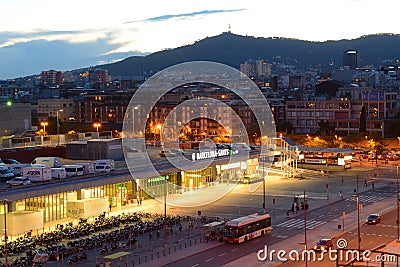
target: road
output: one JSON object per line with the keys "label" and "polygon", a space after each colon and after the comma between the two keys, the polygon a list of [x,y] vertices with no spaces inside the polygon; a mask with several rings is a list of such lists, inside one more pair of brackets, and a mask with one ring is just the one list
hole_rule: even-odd
{"label": "road", "polygon": [[[166,265],[167,266],[221,266],[262,249],[266,245],[270,246],[291,237],[304,232],[304,223],[303,214],[299,214],[286,218],[282,216],[276,216],[273,222],[273,231],[265,237],[259,238],[240,245],[224,244],[216,248],[211,249]],[[341,216],[343,211],[349,213],[357,209],[356,198],[349,196],[347,191],[347,198],[343,200],[334,201],[331,205],[326,205],[314,210],[307,212],[307,230],[311,230]],[[394,195],[396,191],[393,185],[394,178],[389,167],[384,167],[380,172],[381,182],[378,176],[375,181],[376,185],[373,189],[371,183],[366,186],[360,183],[358,191],[367,190],[359,194],[360,198],[360,203],[365,207],[372,203],[380,201]],[[363,247],[370,248],[393,239],[393,231],[392,227],[386,227],[385,231],[373,232],[365,232],[370,229],[374,230],[374,226],[363,226],[362,230],[365,235],[363,238]],[[396,221],[389,215],[384,215],[384,222],[391,226]],[[350,246],[353,246],[354,233],[351,232],[345,237],[349,238]],[[302,266],[304,263],[286,263],[287,266]],[[368,214],[362,214],[363,221]],[[357,189],[356,185],[352,183],[352,188]],[[323,263],[315,266],[328,266]],[[341,178],[336,183],[342,184]],[[375,239],[376,235],[380,238]],[[282,248],[286,250],[291,248]]]}
{"label": "road", "polygon": [[[360,246],[361,250],[375,250],[385,244],[387,244],[391,241],[397,239],[397,224],[396,226],[397,213],[395,209],[382,216],[382,223],[375,225],[368,225],[364,223],[367,216],[367,214],[363,214],[360,224],[360,231],[361,241]],[[358,231],[357,229],[338,236],[334,240],[335,248],[337,248],[336,242],[340,239],[346,240],[347,244],[346,249],[358,250]],[[328,258],[330,257],[326,253],[323,261],[312,261],[308,262],[308,267],[323,267],[336,266],[336,262]],[[305,266],[305,261],[287,261],[280,266],[285,267],[290,267]],[[350,262],[351,258],[347,259],[344,257],[340,263]],[[371,260],[375,260],[376,253],[370,256]]]}

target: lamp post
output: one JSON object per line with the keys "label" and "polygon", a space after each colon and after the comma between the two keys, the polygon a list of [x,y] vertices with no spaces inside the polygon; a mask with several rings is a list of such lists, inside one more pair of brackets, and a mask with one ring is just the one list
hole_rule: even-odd
{"label": "lamp post", "polygon": [[59,130],[60,126],[59,117],[59,112],[63,112],[63,109],[59,109],[59,111],[58,109],[56,113],[57,125],[57,137],[58,143],[57,141],[57,146],[60,146],[60,141]]}
{"label": "lamp post", "polygon": [[399,175],[398,170],[399,172],[399,167],[397,164],[396,169],[396,185],[397,199],[396,197],[397,203],[397,222],[396,220],[397,228],[397,241],[400,241],[400,234],[399,219],[400,221],[399,214]]}
{"label": "lamp post", "polygon": [[[304,218],[304,251],[307,251],[307,231],[306,214],[307,206],[306,197],[306,193],[304,190],[303,201]],[[306,267],[308,266],[308,257],[305,257],[305,261]]]}
{"label": "lamp post", "polygon": [[265,215],[266,211],[266,190],[265,185],[266,187],[265,178],[265,170],[264,166],[265,162],[264,164],[265,158],[263,154],[262,155],[262,164],[263,172],[262,170],[263,182],[263,210]]}
{"label": "lamp post", "polygon": [[7,218],[6,214],[7,212],[6,205],[8,202],[8,200],[7,199],[3,199],[4,217],[4,236],[5,244],[4,248],[5,254],[5,266],[7,267],[9,266],[8,261],[8,249],[7,238],[8,240],[7,231]]}
{"label": "lamp post", "polygon": [[46,134],[46,130],[45,129],[47,125],[48,127],[48,122],[41,122],[41,126],[43,126],[43,130],[44,134],[43,132],[44,136]]}
{"label": "lamp post", "polygon": [[96,130],[98,133],[99,127],[101,127],[101,123],[95,123],[94,122],[93,127],[96,127]]}
{"label": "lamp post", "polygon": [[164,178],[164,220],[163,224],[164,234],[164,253],[163,253],[166,258],[167,254],[167,190],[166,175]]}
{"label": "lamp post", "polygon": [[141,107],[141,105],[139,105],[132,108],[132,136],[134,139],[135,133],[135,126],[134,128],[135,120],[135,110],[138,110],[139,107]]}
{"label": "lamp post", "polygon": [[360,250],[361,252],[360,245],[361,241],[360,228],[360,209],[359,196],[357,191],[357,194],[352,196],[356,198],[357,208],[357,237],[358,235],[357,241],[359,254],[360,256]]}

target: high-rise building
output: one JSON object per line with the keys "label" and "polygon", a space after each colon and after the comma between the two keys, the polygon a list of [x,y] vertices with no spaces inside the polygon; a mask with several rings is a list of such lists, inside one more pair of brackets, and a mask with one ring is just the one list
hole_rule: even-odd
{"label": "high-rise building", "polygon": [[343,55],[343,67],[351,69],[355,69],[359,68],[360,59],[359,58],[359,54],[357,50],[351,49],[350,50],[346,50]]}
{"label": "high-rise building", "polygon": [[41,80],[43,84],[50,86],[57,86],[63,83],[63,73],[60,71],[56,71],[52,69],[53,70],[46,71],[42,71],[41,74]]}
{"label": "high-rise building", "polygon": [[271,74],[271,64],[263,60],[250,60],[252,59],[245,61],[245,63],[240,64],[240,71],[249,77],[263,77],[268,78]]}
{"label": "high-rise building", "polygon": [[109,80],[108,72],[107,70],[97,69],[90,69],[89,72],[89,80],[90,82],[101,83],[107,83]]}

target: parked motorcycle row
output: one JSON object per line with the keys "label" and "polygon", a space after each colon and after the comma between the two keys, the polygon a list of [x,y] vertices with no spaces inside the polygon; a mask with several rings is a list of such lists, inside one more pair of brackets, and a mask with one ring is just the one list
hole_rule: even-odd
{"label": "parked motorcycle row", "polygon": [[[24,236],[7,243],[7,252],[9,256],[19,256],[9,263],[10,267],[29,266],[37,252],[38,253],[48,254],[49,260],[65,259],[69,257],[68,262],[71,264],[83,262],[87,260],[87,255],[84,251],[92,249],[99,249],[100,255],[106,255],[133,245],[137,245],[137,238],[141,235],[148,233],[151,241],[154,232],[159,239],[164,223],[164,215],[136,212],[106,217],[106,213],[104,212],[90,222],[86,219],[79,219],[79,222],[75,225],[71,222],[64,224],[58,224],[54,231],[46,232],[36,236],[32,236],[32,231],[27,232]],[[173,233],[172,229],[175,225],[182,231],[182,221],[189,221],[188,226],[192,225],[193,219],[189,216],[172,216],[168,215],[166,218],[167,234]],[[0,244],[0,256],[5,257],[5,246]],[[0,267],[6,266],[0,262]]]}

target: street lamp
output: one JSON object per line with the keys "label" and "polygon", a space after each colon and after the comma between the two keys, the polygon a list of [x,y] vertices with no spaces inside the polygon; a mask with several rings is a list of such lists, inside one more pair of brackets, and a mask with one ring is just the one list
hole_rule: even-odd
{"label": "street lamp", "polygon": [[101,127],[101,123],[95,123],[94,122],[93,127],[96,127],[96,130],[98,133],[99,127]]}
{"label": "street lamp", "polygon": [[[264,164],[265,158],[263,154],[262,156],[262,164],[263,172],[262,170],[263,182],[263,210],[265,215],[266,211],[266,190],[265,185],[266,187],[265,178],[265,168]],[[262,151],[261,153],[263,153]]]}
{"label": "street lamp", "polygon": [[57,125],[57,141],[58,139],[57,145],[60,146],[60,141],[59,130],[60,126],[59,117],[59,112],[63,112],[63,109],[59,109],[59,111],[58,109],[56,113]]}
{"label": "street lamp", "polygon": [[352,196],[356,198],[357,206],[357,218],[358,234],[357,232],[358,237],[357,241],[358,245],[358,250],[360,254],[361,249],[360,248],[361,239],[360,230],[360,209],[359,196],[357,193],[357,195]]}
{"label": "street lamp", "polygon": [[41,122],[41,126],[43,126],[43,130],[44,134],[43,132],[44,136],[46,134],[46,130],[45,129],[47,125],[48,127],[48,122]]}
{"label": "street lamp", "polygon": [[[303,199],[304,221],[304,251],[307,251],[307,231],[306,216],[306,212],[307,208],[306,191],[304,191]],[[308,257],[305,257],[305,261],[306,267],[308,266]]]}
{"label": "street lamp", "polygon": [[3,199],[4,217],[4,236],[5,244],[4,248],[5,254],[5,266],[7,267],[9,266],[8,261],[8,249],[7,238],[8,240],[7,231],[7,221],[6,212],[7,214],[6,204],[10,203],[9,202],[7,199]]}
{"label": "street lamp", "polygon": [[400,218],[399,213],[399,172],[399,165],[397,165],[396,168],[396,187],[397,195],[397,222],[396,220],[397,228],[397,241],[399,241],[400,239],[400,233],[399,222]]}
{"label": "street lamp", "polygon": [[135,126],[134,128],[135,120],[135,110],[138,110],[139,107],[141,107],[141,105],[139,105],[132,108],[132,136],[134,139],[135,133]]}
{"label": "street lamp", "polygon": [[163,253],[166,258],[167,254],[167,183],[166,179],[167,177],[165,175],[164,180],[164,218],[163,222],[164,238],[164,249]]}
{"label": "street lamp", "polygon": [[156,129],[158,129],[158,133],[159,131],[158,136],[159,140],[161,141],[161,133],[162,125],[161,124],[157,124]]}

